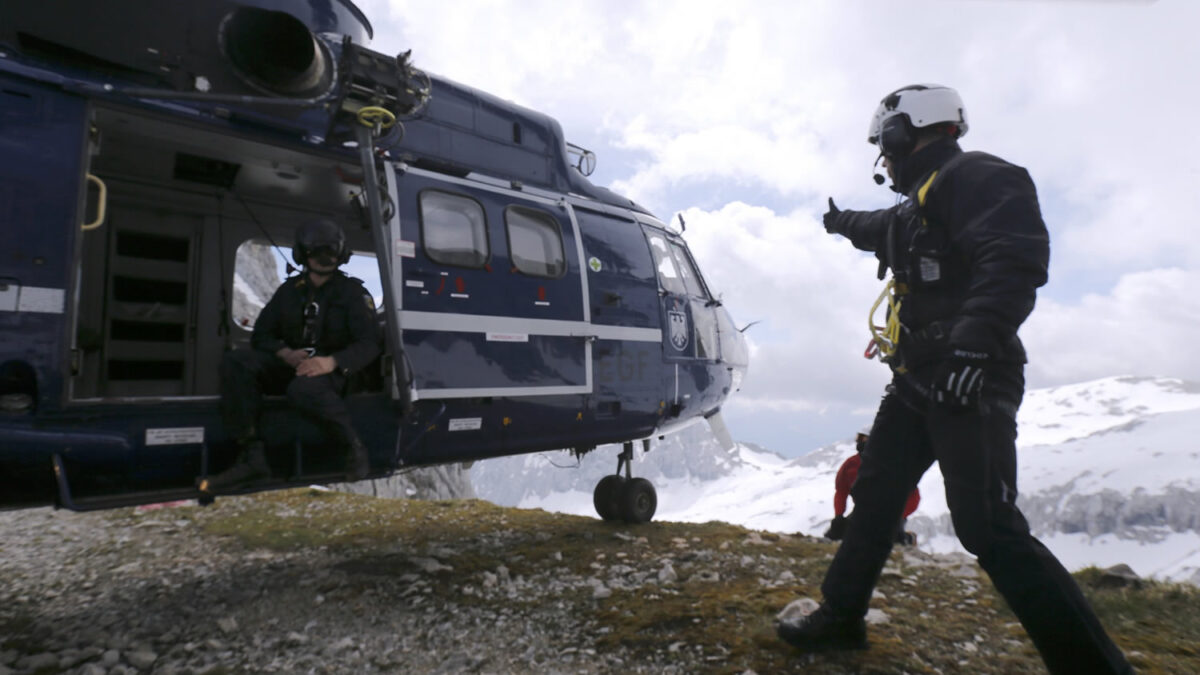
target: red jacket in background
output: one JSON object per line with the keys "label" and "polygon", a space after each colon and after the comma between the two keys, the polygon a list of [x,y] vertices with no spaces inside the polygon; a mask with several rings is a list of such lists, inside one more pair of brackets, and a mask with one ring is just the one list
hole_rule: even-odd
{"label": "red jacket in background", "polygon": [[[861,464],[861,455],[857,453],[847,459],[840,468],[835,479],[835,492],[834,501],[835,515],[840,516],[844,514],[847,506],[847,500]],[[905,506],[903,517],[906,518],[916,510],[920,501],[919,489],[915,488],[909,496]]]}

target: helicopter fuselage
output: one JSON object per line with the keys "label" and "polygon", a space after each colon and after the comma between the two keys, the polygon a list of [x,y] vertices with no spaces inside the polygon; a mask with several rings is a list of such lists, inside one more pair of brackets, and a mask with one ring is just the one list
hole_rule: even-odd
{"label": "helicopter fuselage", "polygon": [[[373,478],[410,467],[565,448],[584,452],[603,444],[646,439],[700,418],[715,418],[748,365],[744,339],[705,282],[682,237],[637,204],[588,182],[581,170],[592,154],[567,144],[554,119],[434,75],[359,46],[372,29],[352,3],[333,2],[325,13],[285,0],[209,2],[170,20],[132,2],[123,15],[129,40],[116,46],[79,27],[100,16],[55,16],[31,6],[0,9],[0,124],[0,509],[51,504],[85,510],[197,496],[196,480],[230,464],[238,450],[220,422],[218,363],[229,349],[248,349],[254,318],[280,277],[270,260],[303,219],[320,215],[340,222],[359,261],[375,258],[384,353],[346,398],[370,455]],[[340,463],[321,430],[278,397],[267,397],[261,424],[273,476],[246,491],[309,484],[337,475]],[[248,47],[259,41],[310,48],[306,62],[280,64]]]}

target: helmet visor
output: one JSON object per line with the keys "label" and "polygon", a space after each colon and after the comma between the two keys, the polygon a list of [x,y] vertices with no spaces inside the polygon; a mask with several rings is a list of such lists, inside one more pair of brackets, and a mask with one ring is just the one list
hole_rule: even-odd
{"label": "helmet visor", "polygon": [[308,251],[308,259],[315,261],[322,266],[327,267],[336,266],[338,262],[338,250],[333,245],[322,244]]}

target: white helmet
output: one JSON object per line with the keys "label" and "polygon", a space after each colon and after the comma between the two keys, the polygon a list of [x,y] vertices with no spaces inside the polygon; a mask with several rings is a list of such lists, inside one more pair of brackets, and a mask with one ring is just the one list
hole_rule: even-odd
{"label": "white helmet", "polygon": [[898,89],[882,99],[872,118],[868,134],[868,142],[879,146],[884,155],[903,156],[911,152],[916,140],[913,130],[941,123],[951,123],[957,126],[957,137],[964,136],[968,129],[964,105],[957,91],[949,87],[935,84],[915,84]]}

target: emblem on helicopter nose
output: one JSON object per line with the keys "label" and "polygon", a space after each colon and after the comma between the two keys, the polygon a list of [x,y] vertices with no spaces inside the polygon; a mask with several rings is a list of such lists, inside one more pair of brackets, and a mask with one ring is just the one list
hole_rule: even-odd
{"label": "emblem on helicopter nose", "polygon": [[687,347],[689,340],[689,333],[686,313],[681,311],[668,311],[670,338],[672,344],[677,350],[682,351]]}

